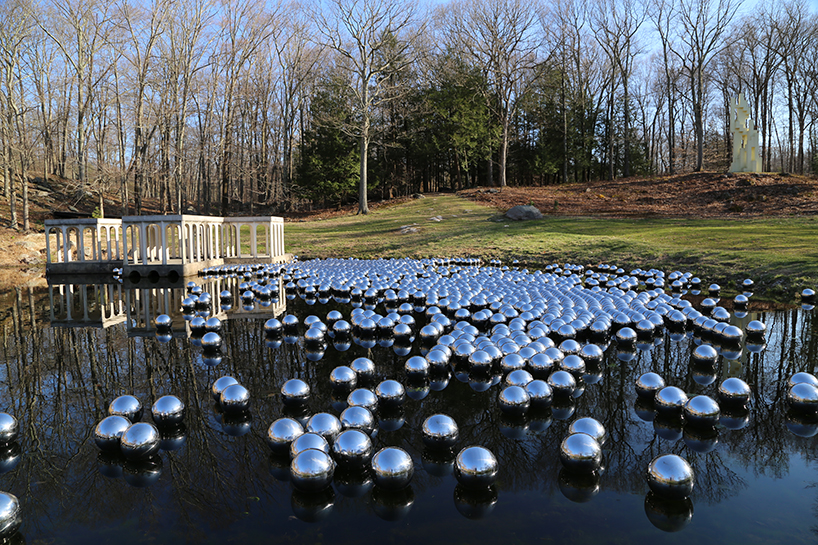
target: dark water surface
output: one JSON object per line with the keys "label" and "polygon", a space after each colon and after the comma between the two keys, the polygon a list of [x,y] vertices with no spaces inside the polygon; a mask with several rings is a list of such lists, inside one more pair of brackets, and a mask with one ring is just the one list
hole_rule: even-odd
{"label": "dark water surface", "polygon": [[[394,444],[412,454],[416,472],[409,488],[395,493],[371,487],[367,475],[340,475],[328,491],[314,494],[297,493],[287,481],[288,461],[273,457],[265,441],[268,425],[283,414],[279,388],[288,378],[302,378],[313,387],[308,411],[341,413],[344,398],[332,394],[328,378],[332,369],[363,355],[375,361],[380,378],[404,379],[403,362],[393,346],[328,346],[320,360],[299,342],[267,347],[262,325],[276,313],[325,316],[336,308],[349,320],[351,307],[334,302],[309,304],[299,298],[245,312],[239,298],[223,319],[223,361],[213,368],[202,363],[202,350],[189,339],[179,308],[184,288],[124,288],[119,285],[74,285],[15,291],[0,295],[3,344],[0,354],[0,409],[19,418],[21,439],[1,454],[0,489],[15,494],[22,504],[23,523],[14,543],[217,543],[234,542],[357,543],[374,540],[385,543],[631,543],[652,540],[661,543],[813,543],[818,536],[818,476],[816,460],[818,421],[787,413],[786,378],[798,371],[815,372],[818,354],[818,323],[813,312],[800,309],[749,314],[731,321],[741,327],[754,318],[767,324],[766,348],[720,358],[714,374],[692,369],[689,360],[697,341],[691,333],[677,341],[666,333],[649,346],[640,346],[630,362],[618,357],[615,343],[606,350],[602,367],[586,381],[582,394],[572,402],[515,421],[503,416],[497,405],[498,385],[489,388],[454,372],[414,388],[401,413],[381,415],[382,425],[373,441],[375,449]],[[142,401],[149,422],[149,407],[161,395],[176,394],[187,406],[186,427],[153,464],[133,464],[99,453],[92,432],[115,397],[131,393]],[[740,377],[754,389],[748,413],[730,415],[712,433],[701,432],[658,418],[635,400],[634,380],[646,371],[654,371],[689,394],[715,395],[723,378]],[[452,473],[452,459],[424,453],[420,430],[423,419],[437,412],[452,415],[461,430],[457,449],[477,443],[490,449],[500,461],[499,479],[492,489],[480,494],[460,489]],[[602,475],[578,478],[562,470],[558,449],[572,419],[584,416],[596,417],[608,430]],[[644,471],[655,455],[675,452],[689,461],[697,476],[690,503],[669,503],[649,497]],[[219,414],[209,391],[214,380],[229,373],[252,393],[251,421],[234,421]],[[172,315],[175,336],[165,344],[157,340],[151,320],[161,312]],[[236,282],[222,281],[205,287],[216,296],[225,287],[239,293]],[[426,317],[416,314],[418,332]]]}

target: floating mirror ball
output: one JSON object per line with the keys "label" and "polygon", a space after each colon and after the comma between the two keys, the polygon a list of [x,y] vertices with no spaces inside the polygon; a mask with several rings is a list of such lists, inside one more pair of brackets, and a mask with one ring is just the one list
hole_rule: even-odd
{"label": "floating mirror ball", "polygon": [[453,448],[456,443],[459,436],[459,429],[454,419],[446,415],[440,414],[429,416],[423,423],[422,428],[422,439],[425,446],[430,449],[436,449],[440,450]]}
{"label": "floating mirror ball", "polygon": [[8,444],[17,440],[19,433],[19,425],[18,421],[14,416],[0,412],[0,444]]}
{"label": "floating mirror ball", "polygon": [[522,415],[527,412],[531,404],[531,400],[530,396],[525,388],[517,385],[512,385],[504,388],[499,394],[498,401],[500,408],[504,413],[511,415]]}
{"label": "floating mirror ball", "polygon": [[796,411],[813,413],[818,411],[818,387],[806,382],[794,384],[787,392],[787,401],[791,408]]}
{"label": "floating mirror ball", "polygon": [[353,429],[357,429],[369,435],[373,433],[377,424],[372,412],[363,407],[357,406],[352,406],[345,409],[340,413],[339,420],[343,430]]}
{"label": "floating mirror ball", "polygon": [[294,419],[287,417],[282,417],[273,422],[268,429],[267,438],[267,442],[273,452],[279,454],[284,454],[289,452],[290,446],[293,441],[305,433],[302,425]]}
{"label": "floating mirror ball", "polygon": [[663,378],[654,372],[650,372],[640,375],[636,382],[636,392],[640,397],[653,398],[657,392],[665,387],[665,382]]}
{"label": "floating mirror ball", "polygon": [[657,412],[665,414],[678,414],[682,412],[685,404],[689,400],[684,391],[677,387],[672,386],[668,386],[656,392],[654,399],[654,405]]}
{"label": "floating mirror ball", "polygon": [[353,406],[360,406],[374,412],[378,409],[378,397],[370,390],[363,388],[359,388],[352,391],[347,398],[348,405]]}
{"label": "floating mirror ball", "polygon": [[721,403],[730,406],[742,406],[747,404],[750,400],[751,392],[749,385],[742,380],[734,377],[730,377],[722,382],[719,386],[717,393],[718,398]]}
{"label": "floating mirror ball", "polygon": [[322,451],[328,454],[330,453],[330,446],[326,439],[320,435],[312,433],[304,433],[291,440],[289,452],[291,458],[295,458],[299,453],[310,449],[314,449]]}
{"label": "floating mirror ball", "polygon": [[231,376],[223,376],[216,380],[213,384],[211,390],[212,397],[218,402],[220,398],[222,391],[229,386],[236,384],[239,384],[237,380]]}
{"label": "floating mirror ball", "polygon": [[333,387],[340,390],[350,390],[354,389],[358,381],[358,375],[349,366],[337,366],[330,374],[330,382]]}
{"label": "floating mirror ball", "polygon": [[227,386],[220,394],[219,403],[222,410],[226,413],[240,413],[248,410],[250,403],[250,395],[248,390],[239,383]]}
{"label": "floating mirror ball", "polygon": [[652,492],[661,497],[671,499],[683,499],[690,495],[694,486],[694,473],[687,461],[676,455],[668,454],[656,457],[650,463],[647,469],[647,481]]}
{"label": "floating mirror ball", "polygon": [[714,426],[718,424],[720,415],[720,406],[711,398],[704,395],[697,395],[686,402],[684,406],[684,411],[685,421],[691,425],[698,426]]}
{"label": "floating mirror ball", "polygon": [[167,395],[158,399],[153,405],[151,411],[154,422],[159,426],[169,426],[181,424],[183,422],[185,414],[185,404],[175,396],[171,395]]}
{"label": "floating mirror ball", "polygon": [[308,400],[310,395],[310,388],[307,383],[300,379],[290,379],[285,382],[280,389],[282,398],[282,403],[286,406],[297,406],[305,404]]}
{"label": "floating mirror ball", "polygon": [[123,455],[129,460],[144,460],[157,453],[159,449],[160,437],[159,431],[153,424],[145,422],[138,422],[133,424],[121,435],[120,442],[120,447]]}
{"label": "floating mirror ball", "polygon": [[579,433],[584,433],[594,438],[601,446],[607,440],[607,433],[603,425],[596,419],[588,417],[584,417],[573,421],[568,428],[568,434]]}
{"label": "floating mirror ball", "polygon": [[125,417],[118,415],[110,415],[98,423],[94,431],[94,439],[97,446],[104,451],[118,451],[120,448],[120,441],[123,434],[131,425],[131,422]]}
{"label": "floating mirror ball", "polygon": [[376,485],[385,489],[396,490],[406,487],[410,482],[414,473],[414,465],[412,459],[406,451],[397,447],[385,447],[377,452],[372,458],[371,464],[373,473],[373,479]]}
{"label": "floating mirror ball", "polygon": [[601,466],[602,456],[601,448],[597,440],[585,433],[571,433],[561,442],[560,449],[560,461],[567,470],[579,472],[590,472],[598,470]]}
{"label": "floating mirror ball", "polygon": [[336,438],[342,431],[342,425],[339,419],[333,415],[328,413],[316,413],[309,419],[305,428],[305,432],[316,434],[325,438],[329,444],[332,444]]}
{"label": "floating mirror ball", "polygon": [[474,490],[489,488],[496,480],[499,468],[498,461],[492,452],[487,448],[480,446],[470,446],[461,450],[455,458],[455,466],[454,471],[456,479],[464,488]]}
{"label": "floating mirror ball", "polygon": [[332,455],[339,464],[350,466],[364,466],[369,463],[372,456],[373,446],[369,435],[360,429],[345,429],[336,439],[332,445]]}
{"label": "floating mirror ball", "polygon": [[18,499],[15,495],[5,492],[0,492],[0,539],[5,539],[13,534],[18,530],[22,523],[22,518],[21,507]]}
{"label": "floating mirror ball", "polygon": [[396,407],[402,405],[405,400],[406,394],[404,386],[400,383],[394,380],[390,379],[383,381],[376,387],[375,392],[378,399],[378,405],[382,407]]}
{"label": "floating mirror ball", "polygon": [[329,455],[322,450],[312,449],[307,449],[298,453],[293,459],[291,463],[291,481],[298,490],[309,492],[318,491],[328,487],[332,480],[335,469],[335,463]]}
{"label": "floating mirror ball", "polygon": [[132,422],[140,420],[143,412],[143,408],[141,402],[133,396],[129,395],[124,395],[118,397],[111,402],[108,409],[109,415],[118,415],[123,416]]}

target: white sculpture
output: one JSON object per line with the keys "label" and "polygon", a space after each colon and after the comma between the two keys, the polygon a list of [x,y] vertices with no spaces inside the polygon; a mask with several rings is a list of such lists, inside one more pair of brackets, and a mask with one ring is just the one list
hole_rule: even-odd
{"label": "white sculpture", "polygon": [[759,137],[753,121],[749,115],[750,109],[744,95],[740,93],[732,103],[731,114],[731,131],[733,135],[733,160],[728,172],[761,172],[761,160],[758,155],[759,145]]}

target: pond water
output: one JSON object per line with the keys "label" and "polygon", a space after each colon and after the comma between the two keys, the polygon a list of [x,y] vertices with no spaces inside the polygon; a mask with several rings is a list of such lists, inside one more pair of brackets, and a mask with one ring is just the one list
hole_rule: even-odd
{"label": "pond water", "polygon": [[[712,372],[691,367],[690,355],[700,341],[693,333],[671,337],[667,332],[625,354],[611,342],[598,369],[589,370],[579,395],[517,420],[506,416],[498,408],[499,386],[456,370],[434,375],[429,382],[406,385],[409,395],[401,411],[381,413],[373,447],[400,446],[412,456],[416,471],[408,488],[395,492],[374,487],[367,473],[339,472],[331,488],[315,493],[300,493],[289,483],[289,461],[273,455],[265,440],[269,424],[286,413],[278,390],[288,378],[301,378],[313,387],[306,413],[342,411],[346,398],[330,389],[329,372],[363,355],[376,363],[378,377],[404,381],[404,361],[422,350],[417,341],[408,349],[384,341],[368,348],[357,342],[327,344],[325,350],[306,349],[303,338],[265,342],[264,321],[284,314],[325,316],[336,309],[349,321],[351,304],[297,297],[244,309],[237,278],[196,280],[215,297],[225,288],[235,293],[233,308],[217,313],[223,322],[221,362],[209,366],[179,310],[185,288],[151,285],[129,288],[117,283],[53,285],[43,290],[16,290],[0,295],[3,344],[0,360],[0,408],[20,421],[20,440],[0,452],[0,489],[19,497],[24,523],[11,540],[16,543],[214,543],[237,542],[356,543],[376,539],[382,542],[625,543],[656,539],[663,543],[812,543],[818,535],[817,419],[792,414],[786,406],[787,378],[797,371],[815,371],[818,354],[818,322],[810,310],[753,311],[730,320],[739,327],[758,319],[767,325],[766,343],[723,354]],[[98,451],[92,432],[115,397],[133,393],[147,409],[160,396],[173,393],[186,404],[185,427],[165,436],[161,453],[149,463],[135,464]],[[715,396],[718,385],[727,377],[740,377],[753,388],[749,410],[724,415],[716,429],[702,431],[656,415],[635,395],[635,378],[652,370],[688,393]],[[453,455],[437,455],[424,450],[420,432],[424,419],[437,412],[452,416],[461,430],[457,448],[479,444],[493,451],[501,466],[495,486],[476,493],[460,487],[452,472]],[[607,429],[602,472],[578,477],[562,469],[558,450],[572,420],[584,416],[596,417]],[[668,502],[649,494],[644,472],[653,458],[668,452],[684,457],[696,473],[696,485],[688,502]],[[222,416],[209,392],[213,381],[231,374],[252,393],[250,418]],[[164,312],[173,318],[173,336],[160,343],[152,319]],[[415,314],[417,332],[427,320],[423,312]]]}

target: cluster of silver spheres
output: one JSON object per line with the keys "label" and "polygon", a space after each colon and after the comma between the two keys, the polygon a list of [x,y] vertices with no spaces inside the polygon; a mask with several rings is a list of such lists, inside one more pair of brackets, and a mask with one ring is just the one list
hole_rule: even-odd
{"label": "cluster of silver spheres", "polygon": [[[287,459],[286,475],[298,493],[323,493],[335,479],[340,487],[350,487],[344,476],[363,468],[379,490],[404,491],[411,481],[416,467],[408,452],[393,445],[374,450],[373,437],[391,423],[378,415],[400,408],[407,398],[418,400],[446,388],[451,375],[480,392],[495,387],[497,403],[512,438],[515,424],[528,414],[550,410],[554,418],[571,419],[574,399],[602,378],[603,353],[611,345],[624,366],[667,334],[674,342],[692,334],[698,345],[689,358],[695,381],[705,386],[716,381],[719,359],[738,360],[743,350],[763,351],[767,326],[757,320],[743,321],[755,283],[747,278],[732,302],[732,312],[720,305],[721,287],[715,283],[704,289],[700,279],[688,272],[633,269],[629,272],[614,265],[587,266],[556,263],[534,272],[493,261],[485,266],[475,259],[389,259],[385,260],[329,259],[274,265],[228,265],[203,270],[204,277],[225,276],[239,279],[238,295],[228,290],[213,296],[191,282],[181,307],[193,339],[217,358],[221,344],[221,323],[210,315],[215,304],[227,311],[238,298],[246,309],[300,296],[308,305],[333,301],[353,307],[348,316],[334,309],[323,318],[312,314],[302,320],[292,314],[270,318],[264,323],[265,345],[275,349],[283,343],[302,343],[308,360],[319,361],[330,343],[343,352],[353,342],[365,348],[390,347],[400,356],[408,356],[418,340],[421,354],[405,358],[400,376],[383,377],[372,360],[363,356],[332,370],[329,377],[337,417],[329,412],[307,413],[312,386],[298,377],[286,381],[279,390],[286,414],[270,424],[266,437],[273,454]],[[689,394],[654,372],[646,372],[636,380],[636,414],[653,421],[658,434],[667,422],[668,438],[677,425],[708,439],[718,435],[717,427],[740,427],[751,399],[751,388],[739,378],[726,378],[717,388],[717,398]],[[456,495],[493,489],[499,466],[494,454],[482,446],[468,446],[453,454],[460,435],[456,422],[445,414],[426,417],[421,430],[425,457],[452,462],[459,485]],[[601,448],[609,436],[598,419],[575,417],[558,449],[567,479],[597,479],[604,467]],[[693,472],[686,460],[667,454],[652,461],[646,472],[651,495],[672,500],[687,499],[693,488]],[[225,415],[248,410],[249,394],[233,377],[222,377],[213,384],[212,393]],[[793,411],[818,412],[818,379],[792,378],[787,399]],[[170,331],[170,319],[163,315],[156,319],[157,333]],[[684,295],[704,296],[696,308]],[[700,440],[698,449],[706,450],[716,443]],[[305,497],[293,493],[294,510]],[[806,304],[813,296],[806,289],[801,296]]]}
{"label": "cluster of silver spheres", "polygon": [[101,420],[94,428],[94,440],[101,453],[102,471],[110,476],[117,476],[123,474],[116,457],[121,456],[125,459],[124,474],[126,481],[135,486],[147,486],[158,480],[161,473],[162,461],[157,455],[160,450],[175,450],[181,447],[185,437],[185,405],[177,396],[166,395],[157,399],[151,407],[152,423],[141,421],[144,412],[142,404],[137,398],[131,395],[122,395],[113,400],[108,408],[108,416]]}

